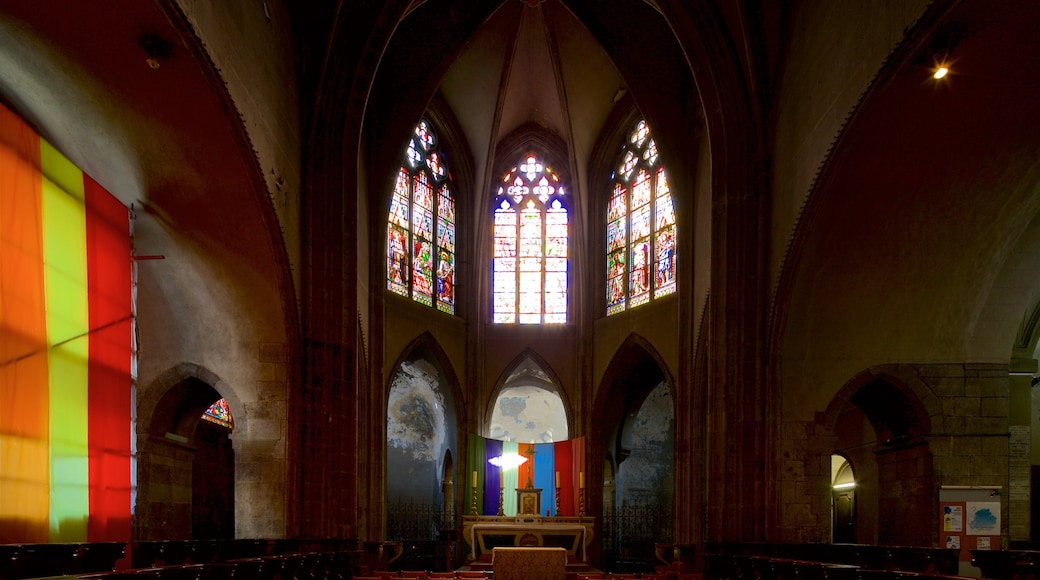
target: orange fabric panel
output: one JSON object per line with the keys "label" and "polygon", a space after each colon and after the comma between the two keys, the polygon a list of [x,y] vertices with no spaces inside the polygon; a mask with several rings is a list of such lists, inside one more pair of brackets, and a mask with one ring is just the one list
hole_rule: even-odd
{"label": "orange fabric panel", "polygon": [[47,334],[44,287],[41,203],[40,144],[37,134],[9,110],[0,106],[0,362],[0,528],[0,542],[47,542],[48,536],[49,502],[48,379]]}

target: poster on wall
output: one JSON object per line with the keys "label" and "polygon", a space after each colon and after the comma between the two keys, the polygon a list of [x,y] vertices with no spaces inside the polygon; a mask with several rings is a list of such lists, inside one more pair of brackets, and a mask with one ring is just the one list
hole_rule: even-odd
{"label": "poster on wall", "polygon": [[943,531],[948,532],[963,532],[963,506],[959,505],[943,505]]}
{"label": "poster on wall", "polygon": [[971,551],[983,549],[1001,549],[1001,486],[942,486],[939,491],[939,506],[938,531],[939,545],[946,549],[959,551],[958,558],[963,566],[970,562],[972,557]]}
{"label": "poster on wall", "polygon": [[979,502],[967,501],[965,507],[967,514],[967,525],[966,534],[971,535],[980,536],[999,535],[1000,531],[1000,502]]}

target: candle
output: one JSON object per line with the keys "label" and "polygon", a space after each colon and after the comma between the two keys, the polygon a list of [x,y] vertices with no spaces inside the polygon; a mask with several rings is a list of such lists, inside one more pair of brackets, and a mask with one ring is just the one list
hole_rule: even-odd
{"label": "candle", "polygon": [[505,488],[504,474],[500,476],[500,488],[503,489]]}
{"label": "candle", "polygon": [[560,488],[561,486],[560,472],[556,470],[555,475],[555,483],[557,488]]}
{"label": "candle", "polygon": [[478,475],[476,470],[472,470],[472,487],[475,488],[477,487],[477,479]]}
{"label": "candle", "polygon": [[584,489],[585,487],[584,474],[583,470],[582,472],[579,472],[579,487],[580,489]]}

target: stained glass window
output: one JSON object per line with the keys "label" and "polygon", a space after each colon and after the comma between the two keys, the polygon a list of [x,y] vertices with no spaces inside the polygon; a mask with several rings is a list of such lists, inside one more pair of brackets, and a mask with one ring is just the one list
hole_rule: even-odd
{"label": "stained glass window", "polygon": [[546,324],[567,323],[568,259],[569,220],[567,207],[564,202],[565,189],[558,174],[535,155],[528,155],[505,175],[497,191],[493,236],[493,319],[495,323]]}
{"label": "stained glass window", "polygon": [[606,228],[606,286],[607,314],[612,315],[674,292],[676,287],[675,268],[676,223],[671,195],[664,168],[660,166],[657,147],[644,120],[640,120],[628,135],[612,174],[610,195],[607,205]]}
{"label": "stained glass window", "polygon": [[205,410],[201,418],[206,421],[219,425],[229,430],[233,430],[234,422],[229,406],[225,399],[221,398]]}
{"label": "stained glass window", "polygon": [[391,291],[453,315],[455,308],[455,265],[456,247],[455,202],[451,177],[444,152],[439,149],[437,137],[428,121],[424,119],[417,125],[405,151],[405,162],[399,170],[389,207],[387,242],[387,287]]}

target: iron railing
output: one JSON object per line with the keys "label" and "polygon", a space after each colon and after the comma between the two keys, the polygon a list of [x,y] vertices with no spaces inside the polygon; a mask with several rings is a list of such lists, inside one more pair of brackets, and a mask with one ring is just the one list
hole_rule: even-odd
{"label": "iron railing", "polygon": [[602,557],[602,565],[607,571],[622,572],[633,572],[652,571],[657,562],[655,555],[655,543],[672,543],[673,535],[673,514],[670,508],[657,503],[631,504],[619,506],[604,511],[601,541]]}
{"label": "iron railing", "polygon": [[443,505],[439,498],[428,499],[424,501],[400,498],[388,505],[387,520],[387,540],[392,541],[401,541],[403,548],[402,556],[390,566],[398,570],[426,570],[443,571],[455,561],[454,543],[445,541],[443,531],[454,530],[456,525],[454,515],[444,512]]}

